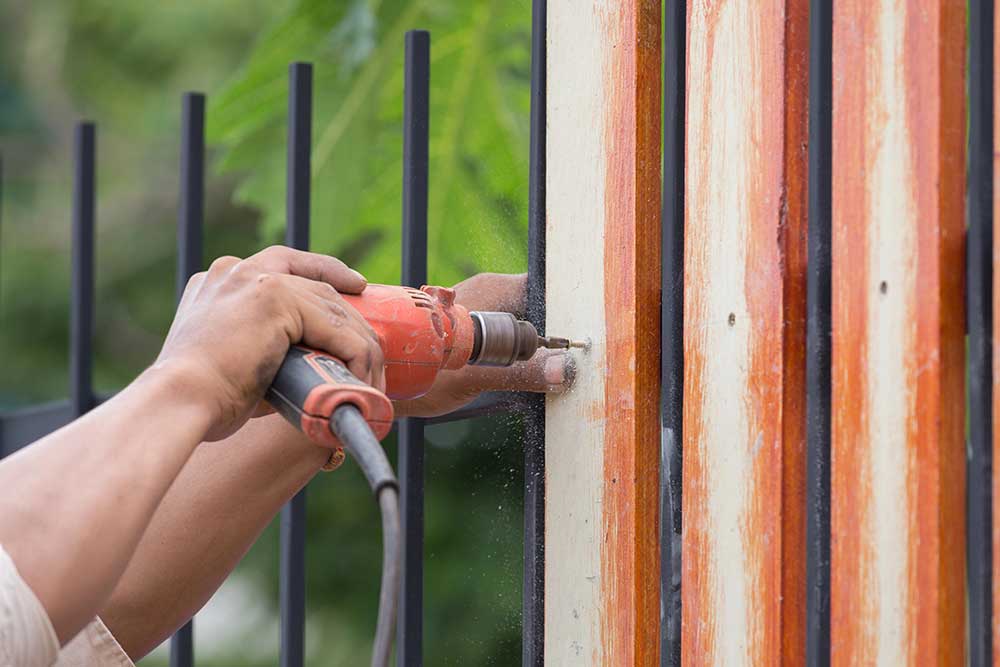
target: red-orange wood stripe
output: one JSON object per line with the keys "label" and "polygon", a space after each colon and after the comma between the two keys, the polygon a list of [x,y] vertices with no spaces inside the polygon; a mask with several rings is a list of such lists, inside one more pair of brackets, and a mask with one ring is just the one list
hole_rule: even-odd
{"label": "red-orange wood stripe", "polygon": [[602,20],[608,35],[601,47],[613,49],[605,83],[608,94],[604,123],[607,166],[605,202],[604,257],[607,364],[605,394],[607,415],[604,440],[603,530],[601,588],[601,656],[597,663],[612,665],[659,665],[659,563],[658,514],[660,321],[659,316],[660,252],[660,0],[623,0]]}
{"label": "red-orange wood stripe", "polygon": [[917,3],[895,0],[839,0],[834,4],[833,183],[833,248],[831,650],[834,664],[962,664],[964,660],[964,336],[963,281],[965,90],[965,1],[957,0]]}
{"label": "red-orange wood stripe", "polygon": [[684,514],[682,657],[685,664],[800,665],[804,663],[805,527],[805,453],[804,387],[807,136],[808,0],[765,0],[757,3],[694,1],[688,4],[686,243],[685,253]]}

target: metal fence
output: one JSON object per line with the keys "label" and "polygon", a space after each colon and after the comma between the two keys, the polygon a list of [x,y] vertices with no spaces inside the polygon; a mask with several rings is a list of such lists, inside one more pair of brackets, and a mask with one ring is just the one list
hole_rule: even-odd
{"label": "metal fence", "polygon": [[[965,302],[967,418],[965,474],[967,478],[964,541],[966,574],[968,637],[949,637],[948,641],[967,643],[969,665],[991,665],[998,647],[992,646],[994,570],[994,517],[993,434],[994,174],[995,17],[993,0],[972,0],[957,5],[967,9],[968,47],[966,66],[967,121]],[[792,612],[805,615],[805,664],[819,666],[831,664],[831,499],[831,427],[832,289],[833,160],[834,60],[834,0],[810,0],[808,7],[808,213],[805,378],[805,540],[805,606]],[[711,66],[707,62],[687,62],[689,8],[706,14],[708,3],[685,0],[664,0],[663,91],[662,403],[661,526],[660,530],[662,611],[661,664],[679,666],[681,637],[681,494],[682,446],[700,446],[682,434],[684,387],[685,100],[687,74]],[[719,641],[719,645],[750,641],[745,636],[735,635]],[[699,619],[685,620],[684,633],[694,633]],[[862,76],[845,69],[839,77]],[[716,52],[715,59],[733,58]],[[863,2],[854,11],[865,12]],[[842,648],[842,655],[854,655]]]}
{"label": "metal fence", "polygon": [[[969,1],[966,311],[968,315],[967,575],[970,664],[987,665],[992,661],[992,415],[993,81],[993,0]],[[811,0],[809,45],[808,230],[806,354],[805,606],[805,651],[807,665],[830,664],[831,530],[831,263],[833,139],[833,0]],[[663,47],[662,440],[660,518],[662,615],[661,664],[680,665],[681,625],[681,558],[684,367],[684,202],[687,0],[664,0]],[[524,482],[523,665],[542,665],[544,638],[544,401],[536,395],[486,395],[461,411],[434,420],[402,419],[398,424],[400,483],[405,549],[396,656],[400,665],[422,664],[424,449],[424,425],[503,411],[525,415]],[[95,127],[85,122],[77,129],[75,194],[73,202],[72,303],[69,399],[0,416],[0,455],[7,454],[79,416],[101,400],[91,386],[91,335],[93,316]],[[418,287],[426,280],[430,50],[430,35],[416,30],[406,35],[401,283]],[[545,254],[546,0],[533,0],[531,85],[528,262],[528,316],[541,331],[544,324]],[[189,275],[200,269],[204,175],[204,96],[193,93],[184,96],[181,159],[181,203],[178,224],[178,295]],[[306,579],[304,561],[306,495],[304,490],[281,513],[281,666],[292,667],[303,664]],[[293,63],[290,72],[288,162],[287,245],[308,247],[311,101],[311,66]],[[193,665],[190,624],[173,639],[171,665]]]}
{"label": "metal fence", "polygon": [[[544,457],[544,402],[540,396],[488,393],[460,411],[432,419],[404,418],[397,423],[404,558],[397,637],[397,664],[422,665],[423,640],[424,426],[502,412],[523,414],[525,423],[524,456],[525,467],[523,617],[523,663],[530,666],[542,664],[543,628]],[[108,397],[96,395],[92,385],[94,309],[94,252],[96,211],[97,129],[93,122],[80,122],[76,129],[72,216],[69,399],[0,414],[0,456],[7,455],[79,417]],[[430,34],[419,30],[406,33],[403,125],[402,284],[419,287],[427,278],[428,143],[430,122]],[[533,0],[530,128],[528,317],[542,332],[544,326],[545,0]],[[201,270],[205,174],[205,95],[191,91],[182,97],[176,289],[178,300],[190,276]],[[286,245],[304,250],[309,248],[312,102],[312,65],[294,62],[289,68]],[[304,488],[282,509],[280,521],[280,666],[293,667],[303,665],[306,610],[305,544],[307,495]],[[193,622],[187,623],[171,639],[170,667],[194,666]]]}

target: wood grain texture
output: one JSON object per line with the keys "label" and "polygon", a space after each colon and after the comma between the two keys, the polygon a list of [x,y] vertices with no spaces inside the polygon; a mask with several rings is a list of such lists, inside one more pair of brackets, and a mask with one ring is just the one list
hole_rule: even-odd
{"label": "wood grain texture", "polygon": [[799,665],[804,662],[805,533],[805,298],[807,142],[808,2],[804,0],[766,0],[758,2],[696,0],[688,4],[687,142],[685,283],[684,516],[682,659],[686,664]]}
{"label": "wood grain texture", "polygon": [[962,664],[964,660],[964,268],[964,106],[965,4],[963,0],[914,3],[897,0],[840,0],[834,4],[833,179],[833,240],[831,654],[834,665]]}
{"label": "wood grain texture", "polygon": [[660,204],[660,3],[656,0],[549,0],[547,22],[547,264],[547,331],[592,339],[592,348],[580,357],[576,386],[568,395],[548,398],[546,416],[546,512],[545,659],[552,665],[655,665],[659,663],[659,548],[658,544]]}

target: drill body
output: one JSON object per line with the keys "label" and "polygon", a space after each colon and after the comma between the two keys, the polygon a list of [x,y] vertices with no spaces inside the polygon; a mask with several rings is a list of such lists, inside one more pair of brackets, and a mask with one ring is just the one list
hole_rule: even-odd
{"label": "drill body", "polygon": [[468,364],[506,366],[531,357],[540,346],[561,348],[583,345],[566,339],[542,338],[530,323],[518,320],[509,313],[471,312],[455,302],[455,292],[449,288],[426,286],[419,290],[407,287],[371,284],[359,295],[344,295],[344,299],[363,316],[376,333],[383,352],[386,385],[384,393],[355,378],[340,361],[323,352],[299,346],[291,348],[266,395],[266,400],[290,422],[319,444],[339,449],[340,443],[329,428],[329,419],[340,405],[353,404],[358,408],[379,440],[389,433],[394,415],[391,399],[402,400],[420,397],[430,390],[439,372],[444,369],[456,370]]}
{"label": "drill body", "polygon": [[390,399],[399,400],[416,398],[428,392],[441,369],[459,369],[469,362],[475,341],[474,322],[468,311],[460,305],[455,303],[453,290],[440,287],[424,287],[420,290],[406,287],[373,284],[368,286],[361,295],[344,295],[345,300],[363,316],[378,336],[384,357],[386,386],[385,393]]}

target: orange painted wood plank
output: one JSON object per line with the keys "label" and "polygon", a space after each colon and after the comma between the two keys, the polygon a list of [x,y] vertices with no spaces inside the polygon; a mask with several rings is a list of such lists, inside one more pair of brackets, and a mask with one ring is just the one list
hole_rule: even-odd
{"label": "orange painted wood plank", "polygon": [[688,4],[686,183],[684,444],[683,497],[682,661],[686,664],[802,665],[805,658],[805,302],[808,58],[808,2],[804,0],[765,0],[754,2],[696,0]]}
{"label": "orange painted wood plank", "polygon": [[963,664],[965,651],[964,392],[964,279],[965,1],[956,0],[916,3],[893,0],[838,0],[834,5],[833,66],[833,239],[831,649],[833,664]]}
{"label": "orange painted wood plank", "polygon": [[660,315],[660,0],[549,0],[547,10],[547,272],[547,330],[592,340],[592,348],[580,356],[576,385],[568,395],[548,398],[546,420],[545,661],[553,665],[659,665],[659,546],[658,542]]}

